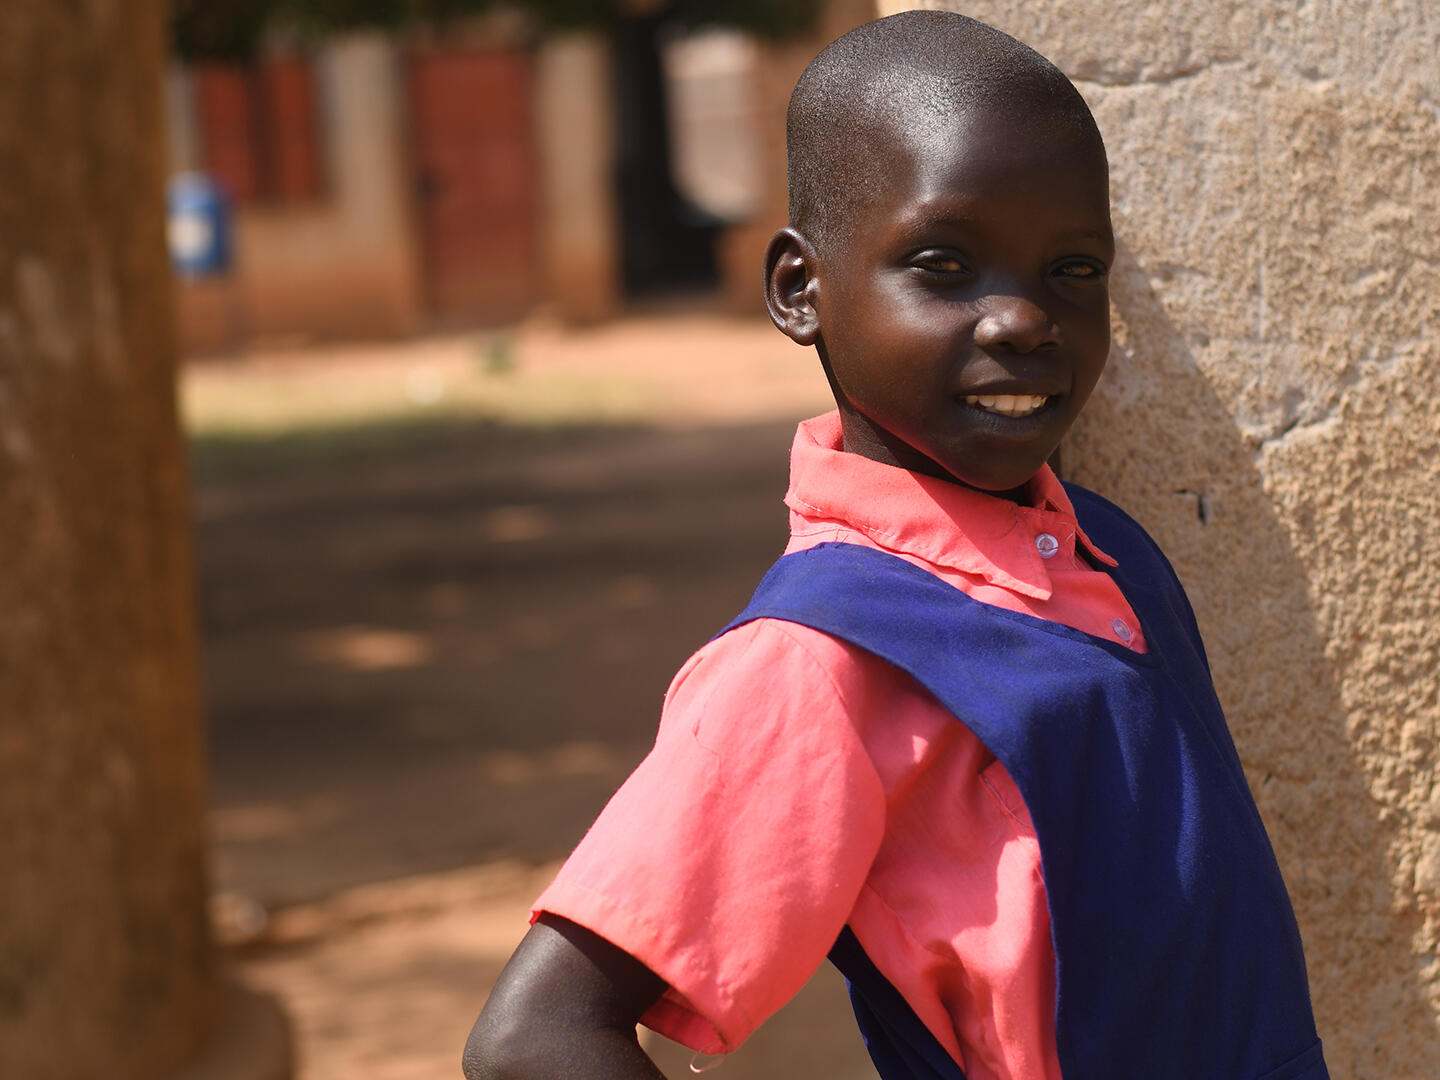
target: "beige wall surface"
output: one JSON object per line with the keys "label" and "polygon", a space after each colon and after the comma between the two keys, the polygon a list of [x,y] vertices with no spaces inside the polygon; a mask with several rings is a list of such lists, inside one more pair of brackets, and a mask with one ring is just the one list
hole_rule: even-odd
{"label": "beige wall surface", "polygon": [[1125,505],[1158,537],[1191,592],[1237,743],[1296,903],[1305,938],[1319,1023],[1336,1078],[1440,1077],[1440,779],[1436,773],[1440,715],[1440,135],[1440,10],[1430,0],[1222,3],[1217,0],[980,0],[948,6],[1000,27],[1041,50],[1074,78],[1092,105],[1110,150],[1115,224],[1122,251],[1113,280],[1116,341],[1103,385],[1066,449],[1067,472]]}
{"label": "beige wall surface", "polygon": [[384,336],[413,332],[423,315],[419,251],[410,194],[401,64],[395,46],[381,35],[365,33],[336,38],[320,52],[319,93],[324,106],[325,169],[330,185],[329,196],[309,209],[243,209],[237,217],[237,275],[249,323],[242,330],[258,334],[311,333],[327,336]]}
{"label": "beige wall surface", "polygon": [[614,171],[611,62],[605,39],[596,32],[560,35],[543,41],[537,53],[535,83],[535,138],[539,157],[541,248],[545,291],[560,316],[579,323],[614,316],[620,307],[619,241],[613,177]]}

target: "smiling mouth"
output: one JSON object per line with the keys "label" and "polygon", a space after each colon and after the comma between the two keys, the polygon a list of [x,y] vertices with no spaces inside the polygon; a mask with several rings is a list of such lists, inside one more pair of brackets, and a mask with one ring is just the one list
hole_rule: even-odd
{"label": "smiling mouth", "polygon": [[969,395],[964,397],[965,403],[987,412],[1014,418],[1027,416],[1039,410],[1050,399],[1046,396],[1032,395]]}

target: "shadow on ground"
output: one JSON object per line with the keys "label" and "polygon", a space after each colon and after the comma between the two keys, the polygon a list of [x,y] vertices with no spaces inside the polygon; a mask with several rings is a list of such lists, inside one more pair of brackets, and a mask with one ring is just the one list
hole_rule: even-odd
{"label": "shadow on ground", "polygon": [[351,445],[314,454],[290,445],[287,467],[254,469],[255,454],[230,479],[212,462],[203,473],[197,509],[219,883],[273,905],[313,899],[345,886],[508,856],[541,863],[563,855],[652,739],[662,693],[678,664],[743,605],[759,576],[784,545],[786,449],[794,426],[786,424],[677,433],[638,428],[528,430],[472,423]]}
{"label": "shadow on ground", "polygon": [[[377,1080],[456,1074],[463,1036],[507,954],[524,931],[527,904],[652,741],[662,696],[674,669],[739,609],[787,537],[783,491],[792,422],[676,432],[644,427],[528,428],[476,423],[303,432],[270,444],[210,438],[196,445],[198,545],[211,755],[214,859],[223,935],[244,937],[269,912],[265,931],[232,954],[250,982],[281,997],[295,1020],[303,1080],[362,1074]],[[871,1076],[835,975],[825,973],[725,1066],[731,1080],[795,1075]],[[671,1077],[689,1075],[690,1053],[658,1040],[651,1049]]]}

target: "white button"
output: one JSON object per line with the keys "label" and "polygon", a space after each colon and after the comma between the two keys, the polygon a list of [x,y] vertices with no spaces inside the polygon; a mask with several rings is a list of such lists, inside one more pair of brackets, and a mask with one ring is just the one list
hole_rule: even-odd
{"label": "white button", "polygon": [[1115,618],[1112,622],[1112,628],[1118,638],[1125,643],[1130,643],[1132,636],[1132,631],[1126,622],[1119,618]]}
{"label": "white button", "polygon": [[1060,545],[1056,537],[1048,533],[1041,533],[1036,536],[1035,543],[1040,556],[1045,559],[1051,558],[1058,552]]}

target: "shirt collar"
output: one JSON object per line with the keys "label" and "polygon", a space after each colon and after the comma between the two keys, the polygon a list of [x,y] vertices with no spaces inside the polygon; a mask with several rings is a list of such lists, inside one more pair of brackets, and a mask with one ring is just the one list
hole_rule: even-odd
{"label": "shirt collar", "polygon": [[915,556],[936,566],[978,576],[989,583],[1043,601],[1052,593],[1046,561],[1038,552],[1036,538],[1046,532],[1060,544],[1055,554],[1071,562],[1077,540],[1100,563],[1113,566],[1116,562],[1090,541],[1080,528],[1066,491],[1047,465],[1027,484],[1028,507],[948,481],[926,476],[842,451],[839,414],[833,411],[800,424],[791,450],[791,480],[785,501],[797,526],[833,521],[859,531],[889,551]]}

